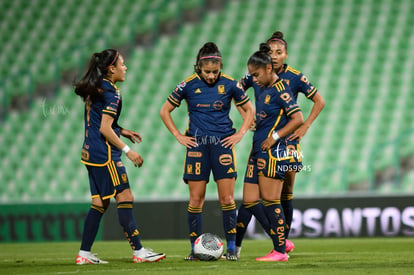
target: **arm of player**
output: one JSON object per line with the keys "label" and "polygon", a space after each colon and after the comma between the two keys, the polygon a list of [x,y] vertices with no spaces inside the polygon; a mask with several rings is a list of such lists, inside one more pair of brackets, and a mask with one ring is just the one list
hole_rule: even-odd
{"label": "arm of player", "polygon": [[[284,137],[291,133],[295,130],[304,122],[303,115],[301,111],[299,111],[292,114],[288,123],[281,129],[276,134],[280,137]],[[270,149],[277,141],[270,135],[267,139],[262,142],[261,148],[264,152]]]}
{"label": "arm of player", "polygon": [[[236,106],[237,109],[241,115],[243,120],[245,120],[246,116],[246,111],[241,107],[243,106]],[[255,131],[256,121],[255,117],[254,116],[254,107],[253,109],[253,120],[251,126],[249,128],[250,131]]]}
{"label": "arm of player", "polygon": [[121,135],[122,136],[129,139],[132,143],[136,143],[134,142],[140,143],[142,140],[142,138],[139,133],[135,132],[136,131],[129,130],[122,128],[120,133]]}
{"label": "arm of player", "polygon": [[241,108],[242,113],[241,114],[243,121],[243,123],[240,128],[238,132],[222,140],[222,142],[223,146],[227,148],[228,147],[233,148],[236,144],[240,142],[244,135],[252,125],[254,116],[254,112],[252,103],[249,101],[241,106],[240,107],[239,112]]}
{"label": "arm of player", "polygon": [[177,140],[179,143],[187,147],[188,148],[196,147],[198,145],[197,144],[194,137],[192,137],[186,136],[181,134],[177,128],[172,118],[171,113],[175,108],[170,102],[166,101],[162,107],[160,111],[160,115],[163,122],[168,129],[171,133]]}
{"label": "arm of player", "polygon": [[323,97],[321,96],[319,92],[317,92],[311,99],[314,103],[311,111],[308,117],[304,123],[298,128],[295,131],[288,139],[290,140],[294,140],[296,139],[300,140],[306,133],[313,122],[318,116],[324,107],[325,106],[325,102]]}
{"label": "arm of player", "polygon": [[[116,135],[112,128],[112,124],[114,120],[115,119],[111,116],[106,114],[103,114],[100,128],[100,132],[106,139],[110,144],[116,147],[121,150],[127,145]],[[129,159],[133,162],[136,167],[141,167],[143,163],[143,160],[140,154],[132,150],[129,150],[126,154]]]}

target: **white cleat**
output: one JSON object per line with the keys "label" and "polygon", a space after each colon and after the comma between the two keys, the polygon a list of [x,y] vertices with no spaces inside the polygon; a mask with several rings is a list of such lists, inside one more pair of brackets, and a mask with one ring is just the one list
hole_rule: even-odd
{"label": "white cleat", "polygon": [[80,265],[89,264],[106,264],[109,262],[100,259],[95,255],[97,254],[92,254],[91,252],[85,251],[80,251],[76,259],[76,264]]}
{"label": "white cleat", "polygon": [[134,263],[151,262],[157,262],[165,258],[167,256],[163,253],[159,253],[153,252],[151,249],[145,248],[144,247],[139,250],[135,250],[133,253],[133,259]]}

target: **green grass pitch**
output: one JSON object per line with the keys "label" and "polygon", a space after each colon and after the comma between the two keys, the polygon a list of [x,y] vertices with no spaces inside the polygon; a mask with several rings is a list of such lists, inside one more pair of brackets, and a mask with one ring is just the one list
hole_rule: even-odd
{"label": "green grass pitch", "polygon": [[289,262],[256,262],[255,258],[266,254],[271,248],[271,240],[244,240],[241,258],[239,262],[228,262],[224,260],[209,262],[187,262],[182,259],[189,253],[189,242],[185,240],[173,240],[163,241],[143,240],[143,246],[167,253],[167,258],[157,263],[148,263],[134,264],[130,247],[126,241],[104,241],[94,243],[93,252],[98,253],[100,258],[110,262],[105,265],[87,265],[79,266],[74,263],[79,246],[79,242],[32,243],[0,244],[0,274],[124,274],[256,274],[391,274],[414,274],[414,238],[356,238],[344,239],[337,238],[333,239],[292,239],[297,247],[290,255]]}

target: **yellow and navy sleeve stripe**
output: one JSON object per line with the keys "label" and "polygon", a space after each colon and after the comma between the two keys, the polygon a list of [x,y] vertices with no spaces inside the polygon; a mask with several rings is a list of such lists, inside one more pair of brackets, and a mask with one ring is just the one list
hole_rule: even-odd
{"label": "yellow and navy sleeve stripe", "polygon": [[278,81],[274,84],[274,87],[276,87],[277,91],[280,92],[286,89],[285,88],[285,87],[282,80]]}
{"label": "yellow and navy sleeve stripe", "polygon": [[174,106],[176,107],[180,106],[180,102],[171,95],[170,95],[167,100]]}
{"label": "yellow and navy sleeve stripe", "polygon": [[312,99],[315,94],[317,93],[317,90],[314,86],[313,88],[308,94],[306,97],[309,99]]}
{"label": "yellow and navy sleeve stripe", "polygon": [[240,101],[235,103],[236,106],[241,106],[248,102],[250,100],[248,96],[245,97],[245,98]]}
{"label": "yellow and navy sleeve stripe", "polygon": [[300,107],[298,105],[297,107],[290,110],[285,114],[288,116],[290,116],[295,113],[301,111]]}

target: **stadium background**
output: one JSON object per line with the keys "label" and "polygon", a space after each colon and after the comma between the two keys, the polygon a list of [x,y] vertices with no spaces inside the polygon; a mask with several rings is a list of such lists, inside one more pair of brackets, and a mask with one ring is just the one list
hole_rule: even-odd
{"label": "stadium background", "polygon": [[[216,41],[224,57],[224,72],[239,80],[246,71],[246,61],[253,51],[277,29],[284,32],[289,45],[288,64],[304,73],[318,89],[326,101],[325,108],[302,141],[305,170],[299,174],[295,185],[298,213],[305,214],[307,209],[314,207],[321,209],[324,222],[329,211],[336,203],[343,204],[337,211],[343,223],[345,209],[352,205],[351,217],[355,217],[359,209],[380,207],[376,227],[381,228],[381,213],[400,213],[384,215],[385,233],[398,227],[396,235],[414,235],[414,229],[414,106],[413,79],[414,41],[414,5],[412,1],[371,0],[367,1],[299,0],[290,1],[204,0],[120,0],[115,4],[111,1],[6,0],[0,2],[0,69],[3,77],[0,81],[0,144],[1,167],[0,174],[0,241],[77,239],[89,201],[89,195],[86,170],[79,162],[83,133],[83,102],[73,94],[71,83],[83,72],[91,54],[109,47],[119,49],[125,57],[128,68],[127,80],[119,85],[125,98],[121,123],[124,127],[136,130],[143,136],[143,143],[133,146],[144,158],[144,166],[138,170],[125,160],[135,199],[139,202],[136,215],[144,211],[148,224],[156,226],[166,209],[184,214],[188,188],[181,181],[184,150],[166,129],[159,118],[159,110],[176,84],[192,73],[197,51],[207,41]],[[241,200],[244,167],[250,147],[251,132],[236,147],[239,175],[234,196]],[[173,113],[179,128],[184,131],[187,123],[186,108],[182,106]],[[207,195],[213,213],[216,196],[216,184],[208,184]],[[299,102],[306,117],[309,113],[312,103],[300,96]],[[186,221],[177,216],[175,221],[180,235]],[[241,123],[240,117],[234,109],[231,114],[237,128]],[[74,225],[68,232],[62,234],[65,219]],[[104,228],[109,227],[114,218],[110,210]],[[146,231],[158,232],[142,221]]]}

